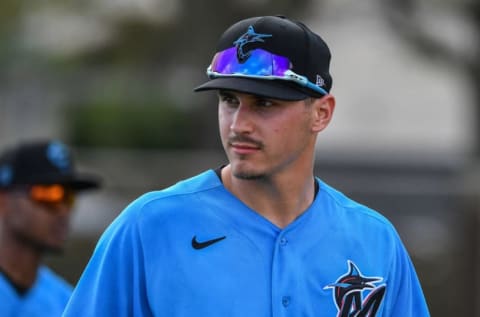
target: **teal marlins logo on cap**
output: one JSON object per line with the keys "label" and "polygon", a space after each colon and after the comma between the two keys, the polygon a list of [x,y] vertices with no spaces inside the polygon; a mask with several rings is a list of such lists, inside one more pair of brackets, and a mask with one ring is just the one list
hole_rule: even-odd
{"label": "teal marlins logo on cap", "polygon": [[8,186],[11,182],[13,178],[13,173],[12,168],[8,165],[3,165],[5,166],[0,166],[0,186]]}
{"label": "teal marlins logo on cap", "polygon": [[60,142],[56,141],[52,141],[48,146],[46,150],[46,155],[48,159],[52,164],[58,168],[63,171],[69,170],[71,167],[71,163],[70,154],[66,146]]}
{"label": "teal marlins logo on cap", "polygon": [[247,32],[242,35],[234,42],[233,43],[237,49],[237,58],[240,63],[242,63],[246,61],[250,56],[250,52],[244,52],[243,48],[245,44],[256,42],[264,42],[263,38],[272,37],[272,35],[270,34],[262,34],[256,33],[253,27],[254,26],[249,26],[247,30]]}

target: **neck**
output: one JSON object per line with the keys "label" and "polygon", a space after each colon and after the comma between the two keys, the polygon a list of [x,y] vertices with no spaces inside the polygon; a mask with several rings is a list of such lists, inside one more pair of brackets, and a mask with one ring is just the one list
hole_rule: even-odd
{"label": "neck", "polygon": [[314,199],[315,191],[313,171],[307,174],[303,175],[278,175],[268,179],[249,180],[241,179],[234,177],[231,172],[230,165],[227,165],[222,171],[222,180],[226,188],[249,207],[267,219],[278,227],[283,228],[292,222],[297,218],[310,206]]}
{"label": "neck", "polygon": [[41,261],[41,257],[40,253],[24,245],[20,242],[13,239],[9,239],[4,233],[4,229],[0,228],[0,269],[16,284],[26,288],[32,286],[36,279],[38,267],[40,266]]}

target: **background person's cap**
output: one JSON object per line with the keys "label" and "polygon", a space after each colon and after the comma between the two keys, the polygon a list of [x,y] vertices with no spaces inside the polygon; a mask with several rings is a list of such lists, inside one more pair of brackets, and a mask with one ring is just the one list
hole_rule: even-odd
{"label": "background person's cap", "polygon": [[0,155],[0,188],[8,188],[17,185],[56,184],[60,184],[68,186],[77,191],[98,188],[100,185],[100,180],[97,176],[78,173],[75,169],[73,158],[71,153],[67,146],[60,142],[56,141],[34,141],[26,143],[22,143],[6,150]]}
{"label": "background person's cap", "polygon": [[[300,22],[294,21],[282,16],[266,16],[262,17],[254,17],[239,21],[227,29],[219,39],[216,50],[217,53],[236,46],[237,53],[240,45],[243,54],[256,49],[262,49],[276,55],[288,58],[292,65],[291,70],[297,74],[304,76],[313,84],[318,86],[328,93],[332,85],[332,80],[329,70],[331,56],[329,48],[322,38]],[[232,76],[210,77],[209,81],[195,88],[195,91],[215,90],[222,89],[233,90],[272,98],[288,100],[300,100],[309,97],[321,97],[323,94],[295,83],[283,80],[278,80],[251,78],[247,76]],[[261,40],[250,40],[246,35],[250,27],[258,34],[262,36]]]}

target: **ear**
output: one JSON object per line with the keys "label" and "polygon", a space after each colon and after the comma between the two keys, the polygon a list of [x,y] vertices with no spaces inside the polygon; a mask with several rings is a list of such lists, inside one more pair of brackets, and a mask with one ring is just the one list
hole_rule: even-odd
{"label": "ear", "polygon": [[313,105],[314,117],[313,116],[312,131],[315,132],[319,132],[325,129],[329,124],[333,116],[334,111],[335,107],[335,99],[333,95],[329,94],[321,98],[314,99]]}

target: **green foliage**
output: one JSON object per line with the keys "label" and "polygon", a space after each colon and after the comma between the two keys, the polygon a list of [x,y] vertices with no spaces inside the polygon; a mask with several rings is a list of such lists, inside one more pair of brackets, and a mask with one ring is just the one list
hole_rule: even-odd
{"label": "green foliage", "polygon": [[79,146],[102,147],[154,148],[178,149],[191,147],[189,136],[191,127],[189,116],[174,105],[164,100],[119,102],[104,100],[70,107],[67,113],[67,132],[71,143]]}

